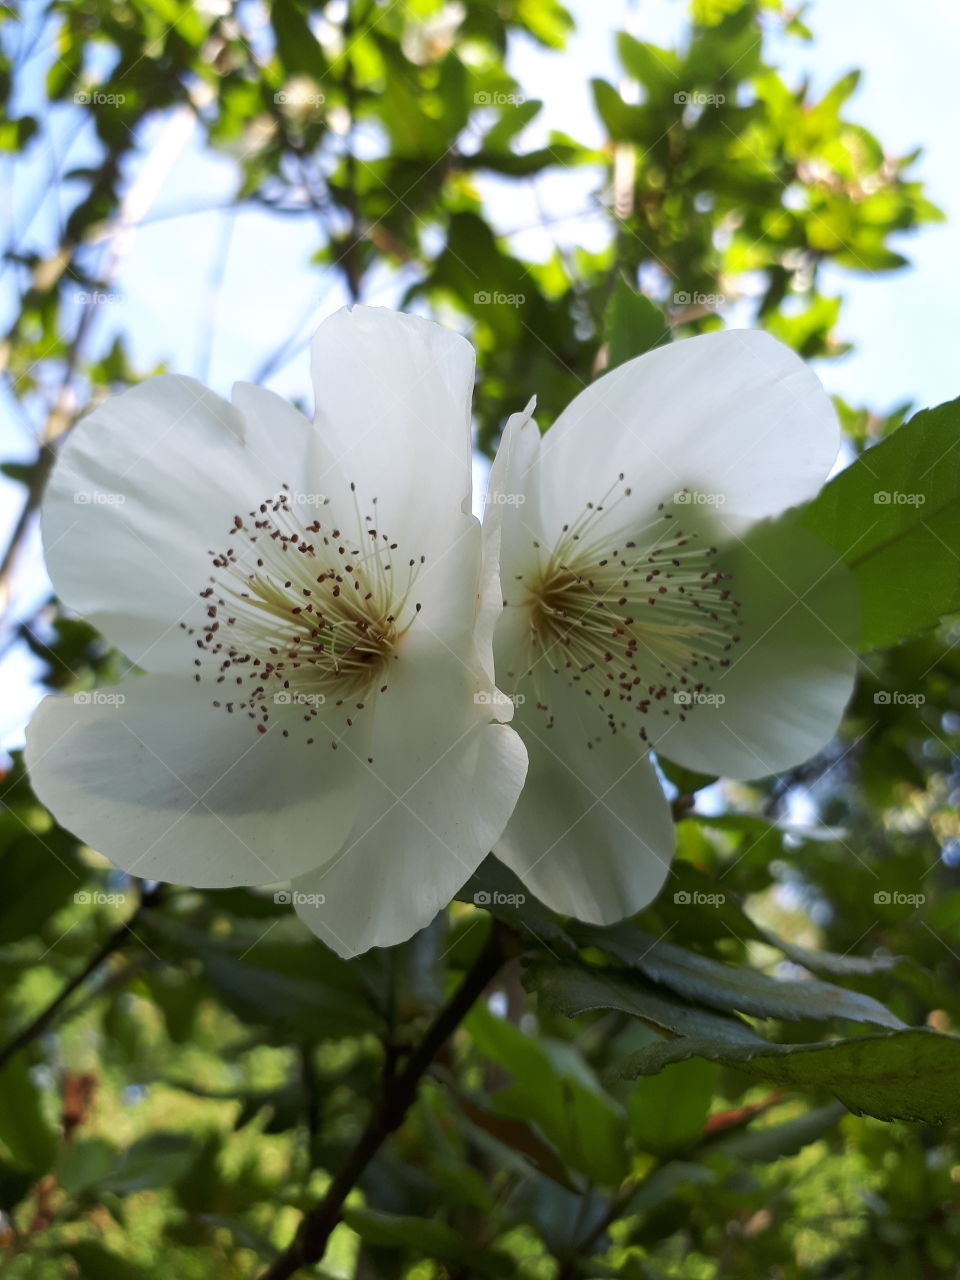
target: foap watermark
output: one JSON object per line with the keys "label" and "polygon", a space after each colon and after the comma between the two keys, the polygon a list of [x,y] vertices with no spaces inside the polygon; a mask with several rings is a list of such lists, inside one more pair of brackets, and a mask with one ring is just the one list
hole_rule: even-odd
{"label": "foap watermark", "polygon": [[474,701],[476,705],[491,706],[511,705],[515,707],[525,704],[526,696],[522,694],[508,694],[496,689],[492,691],[486,690],[477,691],[474,695]]}
{"label": "foap watermark", "polygon": [[307,693],[291,690],[279,690],[272,695],[274,703],[280,705],[292,705],[321,706],[325,704],[326,698],[323,693]]}
{"label": "foap watermark", "polygon": [[519,106],[524,104],[526,100],[522,94],[516,93],[508,93],[501,91],[478,91],[472,96],[475,106]]}
{"label": "foap watermark", "polygon": [[701,690],[677,690],[673,696],[675,704],[681,706],[694,706],[698,705],[721,706],[725,703],[726,697],[721,693],[714,693]]}
{"label": "foap watermark", "polygon": [[502,506],[520,506],[524,504],[526,500],[526,494],[521,492],[512,493],[500,491],[490,491],[488,490],[484,498],[485,505]]}
{"label": "foap watermark", "polygon": [[675,104],[685,106],[705,107],[709,106],[716,107],[722,106],[726,101],[726,95],[722,93],[708,93],[700,91],[692,90],[690,91],[679,91],[674,93],[673,100]]}
{"label": "foap watermark", "polygon": [[527,297],[521,293],[506,293],[498,291],[477,291],[474,295],[474,304],[479,305],[490,305],[520,307],[524,305]]}
{"label": "foap watermark", "polygon": [[890,891],[882,890],[874,893],[873,898],[874,905],[903,905],[915,907],[925,904],[926,900],[926,895],[922,893],[904,893],[898,890]]}
{"label": "foap watermark", "polygon": [[888,491],[876,491],[873,496],[873,500],[876,505],[911,506],[923,506],[927,500],[925,494],[914,492]]}
{"label": "foap watermark", "polygon": [[317,507],[327,505],[329,501],[328,495],[320,492],[314,492],[283,490],[275,495],[271,505]]}
{"label": "foap watermark", "polygon": [[522,893],[506,893],[495,890],[479,890],[473,894],[473,901],[475,905],[483,907],[494,906],[522,906],[526,900],[526,895]]}
{"label": "foap watermark", "polygon": [[122,506],[126,500],[125,495],[121,494],[98,491],[81,490],[74,492],[73,499],[74,503],[78,505],[111,506]]}
{"label": "foap watermark", "polygon": [[707,893],[700,891],[681,891],[674,892],[673,900],[676,905],[703,905],[717,907],[725,903],[726,895],[722,893]]}
{"label": "foap watermark", "polygon": [[325,905],[327,897],[323,894],[311,893],[304,893],[297,890],[279,890],[274,893],[273,898],[276,905],[302,905],[316,907]]}
{"label": "foap watermark", "polygon": [[108,893],[98,890],[83,890],[75,893],[73,897],[74,904],[88,906],[108,906],[115,907],[123,905],[127,896],[123,893]]}
{"label": "foap watermark", "polygon": [[73,101],[75,105],[122,106],[126,101],[126,95],[119,93],[107,93],[97,90],[77,91],[73,96]]}
{"label": "foap watermark", "polygon": [[326,100],[325,94],[315,90],[292,88],[277,92],[273,96],[274,104],[283,106],[306,107],[317,108],[323,105]]}
{"label": "foap watermark", "polygon": [[726,495],[718,492],[699,491],[695,489],[683,488],[675,492],[673,496],[674,503],[680,505],[711,506],[722,506],[726,501]]}
{"label": "foap watermark", "polygon": [[916,707],[924,705],[926,701],[925,695],[917,693],[908,693],[897,690],[890,691],[882,690],[874,693],[873,700],[875,705],[903,705]]}
{"label": "foap watermark", "polygon": [[714,308],[724,305],[726,301],[726,295],[719,293],[705,293],[698,291],[690,292],[681,290],[673,293],[673,304],[679,306],[687,306],[694,305]]}
{"label": "foap watermark", "polygon": [[106,292],[95,290],[93,291],[80,291],[77,295],[77,301],[83,305],[102,305],[116,303],[122,301],[122,295],[118,293]]}
{"label": "foap watermark", "polygon": [[78,705],[105,706],[122,706],[126,700],[126,696],[122,693],[105,690],[91,690],[74,693],[73,698],[74,703]]}

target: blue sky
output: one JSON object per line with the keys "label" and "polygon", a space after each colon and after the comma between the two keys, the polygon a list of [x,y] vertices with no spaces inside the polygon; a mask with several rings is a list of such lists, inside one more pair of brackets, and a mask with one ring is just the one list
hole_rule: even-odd
{"label": "blue sky", "polygon": [[[955,320],[959,287],[960,172],[956,164],[955,52],[960,31],[960,7],[952,0],[924,0],[904,22],[904,6],[896,0],[814,0],[804,16],[817,37],[812,44],[777,39],[769,56],[791,81],[807,76],[820,92],[855,65],[864,69],[863,81],[846,109],[896,155],[925,146],[915,172],[949,220],[902,238],[912,268],[878,277],[828,270],[822,287],[845,298],[839,334],[855,342],[857,351],[818,370],[829,390],[881,410],[910,399],[923,406],[957,395]],[[304,340],[318,321],[345,301],[337,283],[328,284],[308,262],[317,245],[317,228],[308,220],[281,219],[259,211],[184,214],[184,210],[230,203],[237,172],[231,160],[202,151],[197,135],[158,123],[149,130],[144,143],[169,149],[170,169],[129,243],[115,289],[97,317],[101,336],[124,331],[137,366],[150,367],[164,361],[172,369],[200,377],[225,394],[236,379],[250,379],[298,324]],[[510,65],[528,95],[544,98],[545,110],[527,136],[535,146],[539,129],[556,127],[588,142],[600,140],[588,84],[593,75],[617,81],[613,33],[627,23],[624,5],[577,0],[580,27],[565,55],[557,56],[526,42],[514,49]],[[35,247],[48,243],[60,219],[55,202],[44,203],[23,234],[47,173],[79,166],[91,153],[88,139],[71,140],[74,127],[65,110],[53,126],[53,147],[20,166],[2,207],[3,240]],[[589,173],[546,183],[539,196],[489,188],[492,213],[503,229],[530,227],[517,241],[522,252],[545,257],[553,243],[536,227],[542,207],[552,216],[586,211],[593,182]],[[26,656],[9,654],[0,677],[6,708],[0,726],[0,742],[14,743],[37,695]],[[687,5],[681,0],[651,0],[630,6],[632,29],[645,40],[671,45],[683,29]],[[601,219],[575,217],[555,224],[552,233],[561,244],[599,244],[607,231]],[[6,403],[0,429],[3,459],[28,458],[33,447],[13,406]],[[276,391],[310,398],[304,349],[269,380]],[[34,545],[20,575],[23,604],[42,599],[45,588]],[[0,486],[0,534],[12,521],[21,491]],[[49,57],[42,40],[32,62],[38,88]],[[391,304],[397,292],[386,280],[366,300]],[[9,300],[0,291],[0,308],[9,311]],[[21,109],[32,106],[29,88]]]}

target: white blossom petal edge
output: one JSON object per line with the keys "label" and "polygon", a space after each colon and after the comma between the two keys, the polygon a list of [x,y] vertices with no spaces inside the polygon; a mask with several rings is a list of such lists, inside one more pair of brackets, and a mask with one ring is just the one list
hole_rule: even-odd
{"label": "white blossom petal edge", "polygon": [[654,899],[667,877],[675,843],[669,808],[651,761],[651,750],[695,771],[735,778],[757,778],[796,765],[821,749],[835,733],[855,680],[857,623],[852,577],[828,550],[787,518],[771,520],[819,491],[839,451],[839,431],[833,407],[815,376],[792,351],[761,332],[730,331],[678,341],[616,368],[584,389],[542,437],[528,409],[508,422],[491,473],[484,525],[488,579],[497,563],[504,605],[493,640],[498,683],[518,705],[515,722],[530,752],[529,780],[496,852],[549,907],[603,925],[632,914]]}
{"label": "white blossom petal edge", "polygon": [[502,832],[524,781],[527,753],[509,721],[513,706],[494,689],[490,643],[500,599],[483,585],[480,525],[470,513],[473,350],[464,339],[421,318],[357,306],[328,318],[313,341],[314,423],[267,390],[238,384],[230,405],[187,377],[156,377],[99,407],[76,426],[62,447],[43,505],[43,537],[50,574],[63,603],[82,614],[147,674],[129,676],[110,690],[44,699],[28,730],[26,759],[36,793],[65,826],[131,874],[200,887],[292,883],[290,898],[314,931],[343,956],[402,941],[431,920],[470,876]]}

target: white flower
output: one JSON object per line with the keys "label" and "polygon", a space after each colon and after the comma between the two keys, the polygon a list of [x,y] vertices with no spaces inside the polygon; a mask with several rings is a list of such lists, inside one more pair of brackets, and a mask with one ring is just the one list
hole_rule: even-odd
{"label": "white flower", "polygon": [[489,585],[481,603],[481,528],[470,512],[473,350],[465,340],[420,318],[358,307],[325,321],[313,341],[314,424],[269,391],[241,383],[229,405],[188,377],[155,377],[104,405],[78,424],[63,446],[43,506],[43,533],[48,566],[59,596],[149,674],[124,679],[114,700],[50,697],[42,703],[28,731],[27,762],[37,794],[63,824],[131,874],[201,887],[292,883],[292,902],[312,929],[343,955],[404,940],[444,907],[500,836],[522,785],[527,755],[518,736],[506,724],[513,707],[493,689],[491,637],[500,601]]}
{"label": "white flower", "polygon": [[825,547],[788,522],[763,520],[815,495],[837,455],[840,434],[831,404],[816,378],[793,353],[763,333],[734,331],[679,341],[621,366],[587,387],[541,438],[529,408],[509,421],[492,470],[484,532],[489,574],[499,559],[504,608],[494,637],[498,684],[518,702],[515,720],[530,752],[529,780],[496,853],[552,908],[594,923],[610,923],[647,905],[662,887],[674,848],[673,822],[648,749],[695,770],[739,779],[766,776],[809,758],[832,737],[852,689],[855,665],[855,603],[848,575]]}

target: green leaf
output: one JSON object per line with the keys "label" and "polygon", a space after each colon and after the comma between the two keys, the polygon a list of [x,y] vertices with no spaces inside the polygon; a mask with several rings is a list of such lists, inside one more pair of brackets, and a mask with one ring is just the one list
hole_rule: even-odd
{"label": "green leaf", "polygon": [[867,976],[888,971],[905,963],[906,957],[887,954],[879,954],[871,956],[861,956],[841,954],[805,947],[785,939],[753,922],[755,928],[762,939],[779,950],[793,962],[811,970],[836,976]]}
{"label": "green leaf", "polygon": [[196,1154],[197,1140],[193,1134],[159,1131],[151,1133],[135,1142],[121,1154],[112,1171],[100,1181],[100,1188],[122,1196],[167,1185],[175,1181],[188,1170]]}
{"label": "green leaf", "polygon": [[665,1154],[689,1146],[701,1136],[710,1110],[718,1073],[717,1065],[698,1059],[692,1059],[675,1065],[657,1075],[640,1079],[631,1092],[627,1103],[629,1133],[642,1148],[656,1154]]}
{"label": "green leaf", "polygon": [[13,461],[0,464],[0,473],[10,479],[28,486],[33,482],[36,474],[36,464]]}
{"label": "green leaf", "polygon": [[280,59],[287,74],[292,75],[296,74],[308,76],[319,82],[327,68],[323,52],[314,35],[307,18],[296,0],[273,0],[270,9],[270,18]]}
{"label": "green leaf", "polygon": [[537,1126],[571,1169],[602,1185],[618,1185],[629,1168],[622,1138],[624,1117],[621,1108],[602,1088],[592,1072],[570,1045],[542,1037],[534,1039],[480,1005],[473,1008],[465,1024],[480,1052],[506,1069],[512,1082],[492,1095],[491,1106],[499,1114]]}
{"label": "green leaf", "polygon": [[14,120],[0,120],[0,151],[7,152],[22,152],[38,131],[38,122],[34,117],[24,116]]}
{"label": "green leaf", "polygon": [[[799,1116],[779,1124],[752,1125],[745,1131],[727,1136],[709,1147],[710,1153],[719,1153],[740,1163],[770,1162],[795,1154],[803,1148],[827,1134],[846,1112],[842,1104],[833,1103],[804,1112]],[[663,1074],[667,1075],[678,1069],[676,1064]],[[686,1065],[691,1065],[697,1059],[691,1059]]]}
{"label": "green leaf", "polygon": [[458,1096],[457,1100],[465,1115],[471,1122],[505,1146],[518,1153],[531,1162],[539,1171],[571,1191],[576,1190],[554,1148],[543,1141],[530,1126],[521,1120],[497,1115],[481,1107],[468,1098]]}
{"label": "green leaf", "polygon": [[889,1121],[899,1119],[927,1123],[960,1122],[960,1037],[944,1035],[923,1027],[816,1044],[796,1045],[738,1046],[700,1039],[678,1040],[652,1045],[628,1057],[618,1070],[619,1077],[631,1079],[656,1073],[669,1064],[698,1056],[742,1071],[751,1076],[801,1090],[827,1089],[851,1111]]}
{"label": "green leaf", "polygon": [[45,1174],[53,1162],[56,1145],[55,1133],[44,1115],[41,1093],[33,1081],[25,1062],[21,1059],[10,1062],[0,1073],[0,1141],[7,1149],[17,1164],[37,1175]]}
{"label": "green leaf", "polygon": [[712,784],[717,780],[715,775],[706,774],[685,768],[664,757],[658,757],[657,763],[667,780],[674,785],[681,796],[691,796],[700,790]]}
{"label": "green leaf", "polygon": [[565,7],[556,0],[520,0],[516,7],[516,17],[518,22],[522,24],[534,39],[550,49],[562,49],[567,35],[573,25],[573,19]]}
{"label": "green leaf", "polygon": [[617,277],[606,314],[607,371],[672,340],[671,332],[662,312],[650,299],[634,290],[624,278]]}
{"label": "green leaf", "polygon": [[840,297],[830,298],[816,294],[809,307],[797,313],[772,312],[767,318],[766,326],[770,332],[807,360],[826,355],[837,356],[850,348],[840,344],[831,344],[830,335],[837,322],[842,301]]}
{"label": "green leaf", "polygon": [[285,973],[270,965],[265,955],[263,966],[241,960],[233,956],[209,950],[204,958],[204,971],[227,1005],[246,1021],[263,1022],[316,1038],[355,1033],[370,1029],[374,1023],[368,1007],[352,998],[348,990],[338,990],[308,972],[301,976]]}
{"label": "green leaf", "polygon": [[0,1160],[0,1209],[8,1213],[16,1207],[24,1198],[36,1180],[35,1175],[29,1171],[9,1162]]}
{"label": "green leaf", "polygon": [[602,948],[621,962],[687,998],[726,1012],[733,1010],[756,1017],[792,1020],[840,1018],[892,1028],[902,1028],[903,1022],[872,997],[818,980],[778,980],[749,967],[735,967],[659,940],[625,922],[605,929],[578,925],[572,930],[580,940]]}
{"label": "green leaf", "polygon": [[555,916],[529,893],[520,879],[495,856],[489,855],[456,895],[457,900],[479,907],[508,924],[536,942],[572,946],[569,937]]}
{"label": "green leaf", "polygon": [[716,1171],[701,1164],[689,1161],[673,1160],[652,1172],[639,1186],[629,1200],[629,1211],[648,1214],[681,1195],[695,1191],[705,1195],[705,1189],[715,1184],[717,1177]]}
{"label": "green leaf", "polygon": [[659,1030],[680,1037],[708,1037],[729,1042],[762,1045],[768,1042],[740,1020],[665,996],[641,981],[615,971],[548,962],[532,963],[525,972],[524,983],[530,989],[535,990],[542,1005],[550,1011],[571,1018],[588,1010],[613,1009],[626,1013]]}
{"label": "green leaf", "polygon": [[619,32],[616,38],[619,57],[628,75],[637,81],[645,89],[648,99],[664,105],[671,101],[674,93],[686,87],[679,82],[680,60],[676,52],[637,40],[626,32]]}
{"label": "green leaf", "polygon": [[960,399],[920,413],[835,477],[801,515],[802,524],[834,549],[855,572],[862,597],[864,648],[887,646],[935,625],[941,617],[960,608],[960,426]]}
{"label": "green leaf", "polygon": [[154,914],[149,926],[203,961],[204,974],[227,1006],[241,1019],[302,1038],[305,1034],[315,1039],[360,1033],[380,1027],[380,1017],[373,1007],[357,966],[349,963],[318,942],[282,943],[247,941],[246,937],[222,940],[183,925],[179,920]]}
{"label": "green leaf", "polygon": [[535,98],[501,107],[499,118],[487,131],[483,139],[482,150],[490,152],[508,152],[512,142],[542,109],[543,103]]}
{"label": "green leaf", "polygon": [[69,1253],[77,1265],[81,1280],[148,1280],[149,1272],[145,1267],[139,1266],[93,1241],[82,1241],[70,1246]]}
{"label": "green leaf", "polygon": [[24,831],[22,820],[17,819],[17,828],[22,834],[0,853],[0,876],[5,890],[0,904],[0,946],[37,934],[54,913],[67,904],[83,882],[75,855],[76,841],[58,827],[42,835]]}
{"label": "green leaf", "polygon": [[457,1264],[468,1269],[471,1275],[500,1276],[515,1274],[515,1267],[510,1259],[491,1250],[469,1246],[459,1232],[439,1221],[424,1218],[386,1213],[369,1208],[348,1207],[343,1210],[343,1220],[367,1244],[377,1248],[406,1249],[421,1257],[428,1257]]}
{"label": "green leaf", "polygon": [[117,1152],[115,1147],[102,1138],[75,1139],[61,1148],[57,1166],[57,1180],[69,1195],[76,1196],[99,1185],[117,1166]]}
{"label": "green leaf", "polygon": [[612,139],[625,141],[642,136],[646,109],[635,104],[626,103],[614,87],[603,79],[592,79],[591,85],[598,114]]}

